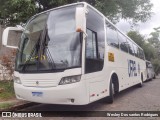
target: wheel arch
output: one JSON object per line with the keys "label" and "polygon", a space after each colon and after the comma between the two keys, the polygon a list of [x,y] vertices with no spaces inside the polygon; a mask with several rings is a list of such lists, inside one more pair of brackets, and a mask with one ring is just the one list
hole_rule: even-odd
{"label": "wheel arch", "polygon": [[109,84],[110,86],[111,81],[111,79],[113,83],[115,88],[115,93],[118,93],[119,91],[119,80],[118,76],[116,72],[112,72],[110,76]]}

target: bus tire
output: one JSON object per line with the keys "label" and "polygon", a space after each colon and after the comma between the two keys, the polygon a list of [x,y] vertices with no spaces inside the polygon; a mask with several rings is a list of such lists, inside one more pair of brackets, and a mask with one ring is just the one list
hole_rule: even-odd
{"label": "bus tire", "polygon": [[107,102],[111,104],[112,104],[114,100],[114,96],[115,92],[113,80],[111,79],[110,83],[109,96],[107,98]]}
{"label": "bus tire", "polygon": [[156,76],[155,73],[153,79],[156,79]]}
{"label": "bus tire", "polygon": [[141,81],[138,85],[138,87],[142,87],[143,85],[143,81],[144,83],[143,78],[143,74],[141,74]]}

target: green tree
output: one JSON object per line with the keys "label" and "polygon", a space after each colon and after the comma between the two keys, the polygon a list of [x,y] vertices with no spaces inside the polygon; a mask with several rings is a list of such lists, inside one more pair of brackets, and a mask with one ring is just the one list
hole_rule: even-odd
{"label": "green tree", "polygon": [[145,56],[147,60],[151,61],[151,60],[156,58],[157,52],[155,48],[153,47],[154,46],[149,43],[147,43],[145,42],[142,47],[143,51],[144,49]]}
{"label": "green tree", "polygon": [[7,25],[11,25],[15,26],[14,25],[26,22],[26,20],[37,12],[36,6],[37,7],[34,1],[32,0],[8,0],[4,1],[2,0],[3,6],[1,3],[0,8],[0,18],[3,19],[3,24],[7,26]]}
{"label": "green tree", "polygon": [[143,47],[144,43],[144,39],[145,41],[144,37],[145,36],[143,36],[137,31],[130,31],[126,34],[133,40],[134,40],[135,44],[136,43],[141,47]]}
{"label": "green tree", "polygon": [[7,25],[15,25],[20,23],[21,22],[23,23],[27,21],[29,17],[39,12],[62,5],[71,3],[76,2],[78,2],[85,1],[94,6],[98,9],[104,14],[111,20],[114,22],[118,22],[121,18],[128,20],[132,20],[135,24],[138,21],[144,22],[148,20],[151,16],[151,10],[153,5],[151,4],[150,0],[104,0],[1,0],[0,3],[1,3],[0,8],[0,18],[3,19],[4,19],[4,24]]}
{"label": "green tree", "polygon": [[148,38],[148,41],[155,47],[157,54],[157,56],[160,60],[160,33],[159,29],[160,27],[156,28],[154,28],[155,31],[151,33],[150,34],[150,35],[152,37]]}
{"label": "green tree", "polygon": [[155,58],[156,56],[156,50],[152,44],[151,43],[147,43],[147,40],[146,42],[145,37],[138,32],[136,31],[130,31],[129,33],[128,31],[128,36],[136,43],[144,50],[145,56],[147,60],[150,60]]}
{"label": "green tree", "polygon": [[156,58],[157,59],[154,59],[151,61],[153,65],[155,73],[158,75],[160,72],[160,60]]}
{"label": "green tree", "polygon": [[159,46],[160,42],[159,40],[160,34],[159,32],[154,32],[150,33],[150,35],[151,37],[147,40],[156,47],[157,47],[158,44]]}
{"label": "green tree", "polygon": [[160,32],[160,27],[158,27],[156,28],[153,29],[157,32]]}
{"label": "green tree", "polygon": [[132,20],[133,23],[136,24],[136,22],[140,21],[142,22],[146,22],[151,16],[151,11],[153,4],[151,4],[150,0],[97,0],[96,3],[97,8],[101,11],[113,21],[117,22],[120,18],[122,18],[128,20],[128,19]]}
{"label": "green tree", "polygon": [[159,34],[156,30],[156,32],[152,32],[150,35],[152,36],[146,40],[145,37],[138,32],[136,31],[130,31],[129,33],[128,31],[128,36],[141,47],[142,47],[142,48],[144,51],[146,59],[147,60],[151,61],[153,65],[155,73],[157,74],[160,73],[160,52],[159,52],[160,50],[159,49],[160,47]]}

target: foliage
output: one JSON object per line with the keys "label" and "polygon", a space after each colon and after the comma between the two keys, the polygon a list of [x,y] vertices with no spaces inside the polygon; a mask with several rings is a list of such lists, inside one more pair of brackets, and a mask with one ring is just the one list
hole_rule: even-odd
{"label": "foliage", "polygon": [[3,19],[4,19],[4,23],[2,24],[7,25],[11,25],[15,26],[14,25],[26,22],[26,20],[37,12],[36,10],[36,6],[33,0],[8,0],[4,1],[2,0],[3,2],[3,6],[1,3],[0,14],[0,18]]}
{"label": "foliage", "polygon": [[156,55],[155,59],[152,59],[152,63],[154,67],[156,74],[160,73],[160,29],[159,31],[160,27],[154,28],[155,31],[150,34],[151,37],[147,40],[154,46],[154,47],[156,51]]}
{"label": "foliage", "polygon": [[131,31],[126,34],[129,36],[133,41],[134,39],[135,44],[136,42],[141,48],[143,46],[144,42],[144,36],[143,36],[137,31]]}
{"label": "foliage", "polygon": [[150,62],[152,62],[154,69],[154,70],[157,75],[160,73],[160,60],[158,59],[154,59]]}
{"label": "foliage", "polygon": [[127,33],[129,34],[128,35],[133,41],[134,39],[135,44],[136,43],[144,50],[145,56],[147,60],[151,60],[151,58],[155,58],[156,55],[154,54],[156,53],[155,50],[155,49],[151,43],[147,43],[144,36],[142,36],[139,32],[135,31],[131,31]]}
{"label": "foliage", "polygon": [[0,100],[6,100],[15,98],[14,90],[13,85],[13,81],[0,81]]}
{"label": "foliage", "polygon": [[145,54],[145,58],[150,61],[151,59],[155,59],[156,57],[156,53],[157,53],[155,48],[149,43],[144,43],[142,47],[142,49],[143,49]]}
{"label": "foliage", "polygon": [[127,20],[130,19],[135,23],[139,21],[144,22],[148,20],[151,16],[151,9],[153,5],[153,4],[150,3],[150,0],[98,0],[97,2],[96,0],[96,5],[99,10],[103,12],[107,17],[108,15],[111,20],[114,19],[114,21],[116,21],[120,19],[121,18],[123,18]]}
{"label": "foliage", "polygon": [[[9,75],[9,77],[11,77],[12,80],[14,69],[14,59],[16,54],[16,50],[12,49],[14,50],[11,50],[9,54],[5,54],[1,56],[3,57],[0,57],[0,62],[3,67],[4,65],[4,68],[2,70],[3,73],[8,73]],[[5,77],[8,77],[8,76],[4,76],[3,75],[4,79],[8,79]]]}
{"label": "foliage", "polygon": [[9,108],[13,106],[15,104],[11,103],[0,103],[0,110],[8,109]]}
{"label": "foliage", "polygon": [[153,29],[157,32],[160,32],[160,27],[158,27],[156,28]]}
{"label": "foliage", "polygon": [[147,40],[156,47],[157,47],[157,44],[159,47],[159,41],[160,33],[158,32],[154,32],[150,33],[150,35],[151,37]]}
{"label": "foliage", "polygon": [[151,4],[150,0],[104,0],[1,0],[0,11],[0,18],[3,19],[4,19],[4,25],[14,25],[22,23],[24,23],[33,15],[39,12],[53,8],[59,6],[72,3],[77,2],[85,1],[94,6],[98,9],[104,14],[111,20],[114,22],[118,22],[121,18],[128,20],[132,20],[133,23],[135,23],[139,21],[144,22],[148,20],[151,16],[152,12],[151,11],[153,5]]}
{"label": "foliage", "polygon": [[129,33],[128,31],[128,36],[136,43],[141,47],[143,48],[145,54],[146,60],[147,60],[151,61],[154,67],[154,69],[156,73],[156,74],[160,73],[160,48],[159,50],[160,46],[159,36],[160,32],[159,34],[156,30],[156,32],[153,32],[149,35],[151,35],[151,37],[147,39],[138,32],[136,31],[130,31]]}

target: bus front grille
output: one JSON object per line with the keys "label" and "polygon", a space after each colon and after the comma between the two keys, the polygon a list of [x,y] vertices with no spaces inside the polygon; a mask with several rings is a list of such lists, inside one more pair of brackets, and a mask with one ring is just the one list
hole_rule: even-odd
{"label": "bus front grille", "polygon": [[58,85],[59,81],[55,80],[22,80],[22,84],[25,86],[32,87],[54,87]]}

